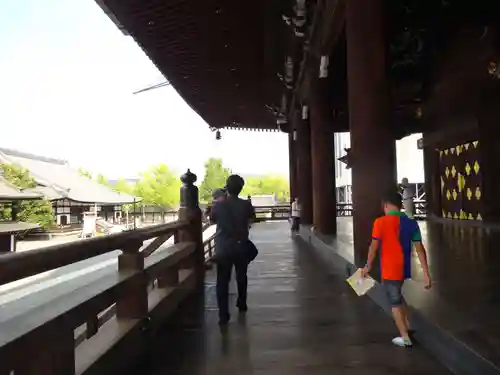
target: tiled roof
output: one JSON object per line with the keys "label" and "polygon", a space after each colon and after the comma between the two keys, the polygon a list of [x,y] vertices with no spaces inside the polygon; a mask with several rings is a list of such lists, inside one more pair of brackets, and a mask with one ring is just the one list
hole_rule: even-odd
{"label": "tiled roof", "polygon": [[39,224],[21,222],[1,221],[0,222],[0,233],[4,234],[5,233],[13,233],[26,231],[32,229],[38,228]]}
{"label": "tiled roof", "polygon": [[13,185],[8,182],[4,179],[0,177],[0,201],[10,201],[17,200],[34,199],[38,199],[42,197],[42,195],[36,192],[30,191],[31,192],[25,191],[20,190]]}
{"label": "tiled roof", "polygon": [[17,151],[4,148],[0,148],[0,163],[12,163],[26,169],[36,181],[39,187],[30,190],[42,193],[46,198],[51,200],[67,198],[78,202],[87,203],[114,204],[132,203],[135,200],[133,196],[118,193],[98,183],[80,175],[78,171],[72,168],[67,161],[58,159],[50,158]]}

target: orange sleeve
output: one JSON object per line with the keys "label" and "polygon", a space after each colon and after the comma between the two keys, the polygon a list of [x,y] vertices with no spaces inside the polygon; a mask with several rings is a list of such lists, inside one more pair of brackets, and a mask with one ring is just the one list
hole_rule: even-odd
{"label": "orange sleeve", "polygon": [[383,228],[382,220],[379,218],[374,221],[372,232],[372,239],[378,240],[380,241],[382,237],[382,226]]}

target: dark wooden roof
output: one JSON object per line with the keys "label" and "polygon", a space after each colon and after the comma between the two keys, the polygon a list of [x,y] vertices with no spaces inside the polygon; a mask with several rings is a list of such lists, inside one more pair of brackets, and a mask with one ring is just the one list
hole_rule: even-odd
{"label": "dark wooden roof", "polygon": [[[213,128],[243,128],[288,130],[285,118],[291,118],[291,112],[308,87],[306,70],[316,77],[321,55],[330,55],[330,91],[327,96],[333,107],[336,131],[348,131],[348,121],[345,40],[343,12],[346,0],[255,0],[251,2],[231,0],[96,0],[117,26],[132,36],[190,106]],[[455,31],[466,24],[485,25],[495,22],[499,18],[492,1],[476,0],[473,7],[461,0],[388,0],[386,12],[388,36],[388,59],[390,71],[393,123],[402,125],[397,130],[397,137],[417,131],[422,131],[420,119],[415,115],[426,100],[445,46]],[[287,81],[286,61],[292,62],[292,81]],[[302,16],[296,10],[304,6]]]}
{"label": "dark wooden roof", "polygon": [[284,71],[283,38],[279,37],[280,32],[286,32],[286,24],[281,17],[287,12],[280,3],[290,3],[282,0],[257,0],[250,3],[232,0],[177,0],[173,1],[153,0],[98,0],[108,15],[131,35],[184,99],[211,127],[219,128],[223,127],[277,129],[276,117],[269,108],[279,104],[283,84],[276,73]]}

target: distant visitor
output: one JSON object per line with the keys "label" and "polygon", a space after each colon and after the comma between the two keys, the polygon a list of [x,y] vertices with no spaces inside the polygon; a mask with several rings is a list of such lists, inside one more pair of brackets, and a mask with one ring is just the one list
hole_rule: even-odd
{"label": "distant visitor", "polygon": [[292,203],[291,206],[291,229],[292,233],[296,233],[299,231],[300,227],[300,207],[299,198],[295,198]]}

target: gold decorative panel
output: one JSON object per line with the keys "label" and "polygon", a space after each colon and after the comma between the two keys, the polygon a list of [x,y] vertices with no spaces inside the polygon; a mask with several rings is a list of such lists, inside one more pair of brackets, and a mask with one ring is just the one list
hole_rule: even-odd
{"label": "gold decorative panel", "polygon": [[439,151],[440,167],[441,200],[442,216],[446,218],[460,220],[482,220],[481,212],[482,202],[482,185],[481,166],[479,150],[480,145],[480,141],[472,141],[467,143],[461,144],[445,149]]}

